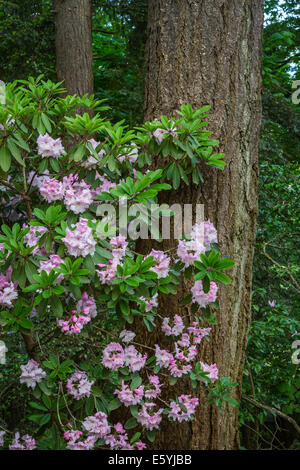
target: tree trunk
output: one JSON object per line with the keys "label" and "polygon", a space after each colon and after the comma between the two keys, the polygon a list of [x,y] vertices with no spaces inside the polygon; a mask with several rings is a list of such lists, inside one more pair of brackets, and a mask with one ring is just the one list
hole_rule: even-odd
{"label": "tree trunk", "polygon": [[64,81],[63,85],[67,90],[68,94],[77,94],[80,96],[93,93],[93,68],[92,45],[92,23],[91,0],[54,0],[56,36],[56,59],[57,77],[59,81]]}
{"label": "tree trunk", "polygon": [[[216,226],[222,254],[231,257],[236,263],[230,274],[232,285],[219,288],[220,309],[217,313],[218,325],[212,329],[210,342],[205,345],[202,354],[202,360],[210,364],[217,363],[220,376],[226,376],[239,383],[234,395],[239,401],[250,316],[251,274],[256,228],[257,204],[258,148],[261,113],[261,69],[263,13],[263,0],[149,0],[146,92],[145,97],[145,119],[151,120],[163,114],[170,116],[183,104],[191,104],[195,109],[207,104],[212,106],[210,128],[213,132],[212,137],[220,140],[220,151],[226,153],[227,166],[224,171],[206,167],[202,169],[206,181],[198,186],[193,185],[181,187],[177,192],[169,192],[167,203],[204,203],[206,215]],[[239,443],[238,410],[230,405],[224,407],[221,415],[214,406],[206,408],[204,392],[199,394],[200,404],[194,422],[177,425],[166,423],[159,434],[154,449],[238,449]],[[159,314],[167,316],[182,312],[178,298],[161,298]],[[177,242],[171,240],[163,243],[162,249],[169,248]],[[187,287],[183,282],[180,288],[180,296],[185,296]],[[173,387],[168,392],[173,397]],[[150,336],[147,341],[152,342]]]}

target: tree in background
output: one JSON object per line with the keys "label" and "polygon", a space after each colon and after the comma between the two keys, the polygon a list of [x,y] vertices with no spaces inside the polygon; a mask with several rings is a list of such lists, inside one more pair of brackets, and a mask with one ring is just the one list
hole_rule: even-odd
{"label": "tree in background", "polygon": [[93,69],[92,46],[92,23],[91,0],[54,0],[56,36],[56,67],[58,80],[64,81],[64,86],[67,90],[69,94],[77,94],[80,96],[93,93]]}
{"label": "tree in background", "polygon": [[[225,151],[227,164],[221,176],[213,169],[202,169],[204,179],[210,181],[209,187],[204,187],[196,174],[185,182],[178,164],[174,164],[169,173],[170,178],[178,181],[177,188],[165,202],[171,203],[203,203],[207,216],[218,227],[222,249],[235,260],[236,264],[232,274],[232,286],[227,293],[221,290],[220,299],[220,309],[217,315],[218,334],[205,348],[205,357],[208,362],[216,362],[224,374],[241,384],[250,317],[251,271],[256,229],[257,200],[258,148],[261,108],[261,48],[263,17],[263,1],[228,2],[218,1],[213,3],[209,1],[196,2],[160,1],[149,0],[146,92],[145,96],[146,118],[152,120],[163,113],[169,115],[182,104],[191,103],[194,108],[212,104],[212,136],[223,141],[221,152]],[[221,415],[214,409],[201,407],[192,426],[181,426],[171,435],[169,427],[165,426],[160,436],[159,449],[233,449],[239,447],[238,424],[238,414],[225,407]],[[183,314],[177,296],[167,302],[162,296],[159,311],[162,316],[171,313]],[[164,250],[174,248],[174,241],[162,243]],[[185,296],[186,285],[181,291]]]}

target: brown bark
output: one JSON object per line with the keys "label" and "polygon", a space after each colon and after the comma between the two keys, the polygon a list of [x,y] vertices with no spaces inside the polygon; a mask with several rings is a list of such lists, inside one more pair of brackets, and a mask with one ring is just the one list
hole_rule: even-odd
{"label": "brown bark", "polygon": [[[220,309],[217,313],[218,326],[213,328],[210,341],[202,350],[202,360],[210,364],[217,363],[221,376],[227,376],[241,385],[250,316],[251,271],[256,228],[257,202],[258,150],[261,113],[261,54],[263,15],[263,0],[149,0],[146,92],[145,97],[145,119],[150,120],[164,114],[170,116],[183,104],[191,104],[195,109],[207,104],[212,106],[210,128],[213,132],[212,137],[220,140],[220,151],[226,153],[227,166],[224,172],[207,167],[202,169],[206,181],[199,186],[191,185],[169,193],[167,202],[204,203],[206,215],[216,226],[223,255],[230,256],[236,263],[230,274],[232,281],[231,286],[219,288]],[[200,392],[200,404],[195,420],[191,423],[177,425],[165,423],[155,444],[155,449],[235,449],[239,447],[238,410],[229,405],[220,414],[214,406],[206,408],[204,394]],[[177,297],[161,298],[160,314],[167,316],[184,312]],[[168,249],[176,243],[172,240],[163,242],[162,249]],[[187,286],[182,283],[180,287],[180,296],[186,295]],[[234,395],[240,400],[240,385]],[[158,339],[152,336],[145,339],[151,342]],[[174,389],[170,387],[169,395],[174,396]]]}
{"label": "brown bark", "polygon": [[56,35],[56,59],[57,77],[59,81],[64,81],[63,85],[67,90],[68,94],[77,94],[80,96],[93,93],[93,68],[92,45],[92,23],[91,0],[54,0],[55,21]]}

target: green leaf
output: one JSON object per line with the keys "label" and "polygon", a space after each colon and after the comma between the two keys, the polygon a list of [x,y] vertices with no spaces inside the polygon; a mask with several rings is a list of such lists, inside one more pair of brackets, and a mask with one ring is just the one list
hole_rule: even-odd
{"label": "green leaf", "polygon": [[126,422],[124,426],[124,428],[128,430],[131,429],[132,429],[137,426],[138,423],[137,422],[136,418],[132,417],[130,418],[129,418]]}
{"label": "green leaf", "polygon": [[0,166],[4,172],[7,172],[9,169],[11,165],[11,155],[9,151],[6,146],[1,146],[0,149]]}
{"label": "green leaf", "polygon": [[121,403],[119,399],[117,398],[115,398],[109,402],[108,407],[109,411],[112,411],[119,408],[121,405]]}
{"label": "green leaf", "polygon": [[156,438],[156,431],[154,430],[150,430],[152,431],[147,431],[146,434],[147,437],[150,442],[154,442]]}
{"label": "green leaf", "polygon": [[218,272],[215,272],[215,279],[216,279],[220,282],[224,284],[230,284],[231,282],[230,278],[226,275],[222,273]]}

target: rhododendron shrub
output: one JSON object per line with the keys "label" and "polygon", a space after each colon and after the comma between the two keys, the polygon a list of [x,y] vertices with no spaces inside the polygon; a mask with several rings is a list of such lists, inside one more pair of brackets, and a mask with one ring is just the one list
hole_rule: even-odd
{"label": "rhododendron shrub", "polygon": [[[223,271],[233,266],[233,262],[220,254],[216,229],[209,220],[194,224],[190,233],[179,240],[177,250],[167,253],[153,248],[146,256],[136,252],[135,237],[130,237],[136,221],[131,209],[134,204],[143,204],[144,215],[157,201],[160,192],[178,188],[181,180],[187,184],[200,184],[202,163],[222,169],[225,165],[222,154],[213,154],[213,146],[218,143],[210,139],[208,131],[204,130],[207,107],[197,110],[182,105],[178,120],[162,118],[130,131],[122,122],[112,124],[104,118],[110,111],[93,97],[62,96],[60,85],[40,78],[7,85],[6,105],[0,108],[0,214],[2,222],[0,238],[0,337],[8,346],[7,357],[9,361],[9,337],[17,334],[24,343],[24,359],[20,367],[19,379],[30,399],[31,410],[28,414],[28,428],[8,429],[1,425],[0,445],[12,449],[143,449],[153,442],[163,420],[182,421],[192,420],[198,405],[197,388],[205,387],[208,403],[215,402],[220,407],[223,399],[235,404],[229,394],[232,383],[226,378],[219,378],[217,364],[204,364],[198,351],[202,342],[208,340],[214,326],[219,283],[229,284],[230,280]],[[164,318],[157,315],[160,294],[175,296],[183,275],[191,280],[191,293],[182,301],[192,314],[188,317],[166,312]],[[156,344],[153,348],[139,343],[133,326],[137,318],[142,318],[144,327],[150,332],[157,328],[161,329],[168,345]],[[191,380],[193,395],[165,395],[166,376],[172,386],[179,380]],[[149,170],[153,155],[167,157],[163,169]],[[94,111],[81,115],[75,113],[79,107]],[[72,352],[74,344],[84,345],[80,353]],[[172,217],[172,211],[165,207],[162,215]]]}

